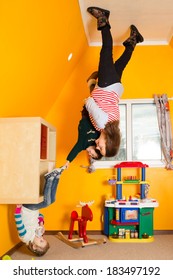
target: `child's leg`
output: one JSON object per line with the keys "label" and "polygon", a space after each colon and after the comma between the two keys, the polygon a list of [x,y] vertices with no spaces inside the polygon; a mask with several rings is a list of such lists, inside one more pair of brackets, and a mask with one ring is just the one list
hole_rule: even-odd
{"label": "child's leg", "polygon": [[34,210],[35,210],[47,207],[48,206],[54,202],[55,200],[56,193],[59,180],[61,174],[64,169],[58,168],[60,169],[56,169],[49,173],[45,175],[45,180],[46,180],[44,188],[44,200],[41,202],[37,204],[23,204],[23,206],[29,209]]}
{"label": "child's leg", "polygon": [[110,31],[110,27],[111,26],[107,25],[101,30],[102,38],[102,46],[100,54],[99,68],[98,71],[98,86],[102,87],[106,87],[110,85],[120,81],[119,77],[114,66],[113,56],[112,53],[113,45],[112,36]]}
{"label": "child's leg", "polygon": [[126,66],[131,58],[133,51],[134,50],[132,46],[128,45],[130,46],[126,46],[124,51],[123,53],[118,60],[115,61],[114,66],[118,75],[120,80],[121,80],[122,74]]}
{"label": "child's leg", "polygon": [[144,38],[143,37],[140,33],[136,27],[137,26],[131,25],[130,28],[130,34],[129,38],[126,39],[123,43],[124,47],[125,45],[125,50],[122,55],[114,64],[116,70],[121,79],[122,74],[124,69],[131,58],[133,51],[136,45],[137,44],[143,42]]}
{"label": "child's leg", "polygon": [[43,202],[39,203],[38,205],[39,209],[44,208],[50,205],[56,200],[53,199],[52,201],[52,197],[55,198],[58,182],[59,180],[57,178],[59,175],[59,173],[54,173],[52,176],[47,179],[44,180],[46,180],[45,184],[44,193],[44,198]]}
{"label": "child's leg", "polygon": [[55,178],[56,177],[52,176],[47,179],[46,180],[44,187],[44,200],[42,202],[35,204],[23,204],[23,206],[31,210],[36,210],[47,207],[50,203],[51,205],[51,187]]}

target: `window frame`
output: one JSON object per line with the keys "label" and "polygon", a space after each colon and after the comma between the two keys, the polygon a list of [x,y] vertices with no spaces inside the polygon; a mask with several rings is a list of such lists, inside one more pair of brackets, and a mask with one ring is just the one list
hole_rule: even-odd
{"label": "window frame", "polygon": [[[121,99],[119,103],[119,104],[126,105],[126,111],[127,109],[126,116],[126,121],[127,125],[126,130],[126,134],[129,136],[127,140],[127,160],[125,161],[132,161],[132,122],[130,121],[132,117],[132,104],[155,104],[154,99],[152,98],[149,98],[145,99]],[[103,169],[112,168],[117,164],[121,162],[122,161],[110,160],[93,160],[92,165],[97,169]],[[145,164],[148,164],[150,168],[151,167],[164,167],[165,165],[163,156],[162,154],[162,158],[159,160],[150,160],[152,161],[143,160],[141,161]]]}

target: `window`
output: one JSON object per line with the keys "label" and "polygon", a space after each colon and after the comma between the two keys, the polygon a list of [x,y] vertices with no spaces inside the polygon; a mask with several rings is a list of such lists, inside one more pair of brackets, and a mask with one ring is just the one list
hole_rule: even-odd
{"label": "window", "polygon": [[153,99],[138,99],[128,100],[122,99],[120,102],[120,120],[121,140],[121,144],[119,152],[115,157],[109,158],[104,157],[100,160],[96,160],[94,163],[95,168],[108,168],[112,167],[116,164],[121,161],[140,161],[147,164],[151,167],[155,167],[164,166],[162,154],[161,150],[160,135],[158,124],[156,107]]}

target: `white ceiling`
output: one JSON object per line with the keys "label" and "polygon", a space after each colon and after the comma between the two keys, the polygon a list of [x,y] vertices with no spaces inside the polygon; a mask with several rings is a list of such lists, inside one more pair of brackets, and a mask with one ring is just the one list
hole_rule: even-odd
{"label": "white ceiling", "polygon": [[97,31],[97,26],[96,19],[92,16],[86,11],[89,6],[95,6],[103,8],[110,10],[110,17],[111,31],[113,36],[114,44],[115,45],[123,44],[122,43],[129,35],[129,26],[132,24],[137,25],[136,26],[144,37],[144,42],[140,45],[168,45],[173,35],[173,0],[78,0],[81,11],[82,18],[84,27],[88,42],[89,46],[96,46],[101,45],[101,36],[99,31]]}

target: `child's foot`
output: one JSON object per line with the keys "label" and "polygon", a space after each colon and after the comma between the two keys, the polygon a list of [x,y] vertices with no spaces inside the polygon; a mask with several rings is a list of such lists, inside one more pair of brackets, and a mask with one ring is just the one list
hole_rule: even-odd
{"label": "child's foot", "polygon": [[144,41],[144,38],[143,37],[138,30],[135,25],[132,25],[130,26],[131,30],[131,36],[137,37],[136,38],[136,43],[139,43]]}
{"label": "child's foot", "polygon": [[144,39],[142,35],[140,33],[136,27],[137,26],[131,25],[130,28],[131,29],[130,33],[130,37],[126,40],[123,43],[124,46],[126,47],[130,46],[134,49],[137,43],[140,43],[144,41]]}
{"label": "child's foot", "polygon": [[62,173],[61,172],[66,168],[60,167],[62,168],[56,168],[49,172],[44,175],[45,179],[47,179],[51,177],[52,176],[58,175]]}
{"label": "child's foot", "polygon": [[97,19],[101,17],[106,16],[107,20],[109,18],[110,12],[110,11],[103,9],[102,9],[98,7],[88,7],[87,10],[88,12],[96,18],[97,18]]}
{"label": "child's foot", "polygon": [[110,11],[96,7],[89,7],[88,6],[87,11],[97,19],[97,28],[98,30],[102,30],[105,26],[108,26],[110,29],[111,27],[109,23],[109,22],[108,18],[109,20]]}

